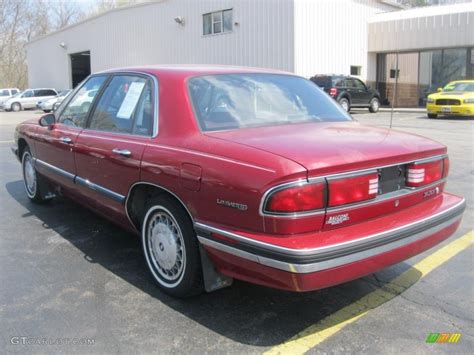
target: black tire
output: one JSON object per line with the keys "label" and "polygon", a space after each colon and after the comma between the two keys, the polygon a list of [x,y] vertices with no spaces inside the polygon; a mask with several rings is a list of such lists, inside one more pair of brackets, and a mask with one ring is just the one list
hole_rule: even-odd
{"label": "black tire", "polygon": [[49,200],[43,198],[41,189],[43,185],[40,176],[38,175],[34,166],[33,157],[28,146],[23,150],[22,159],[22,172],[24,185],[27,196],[32,202],[41,204]]}
{"label": "black tire", "polygon": [[369,110],[371,113],[375,113],[379,111],[380,105],[380,100],[377,98],[375,97],[371,99],[370,103]]}
{"label": "black tire", "polygon": [[428,118],[434,119],[438,117],[438,115],[436,114],[429,113],[427,114]]}
{"label": "black tire", "polygon": [[14,102],[11,106],[11,110],[15,112],[17,112],[21,111],[22,108],[20,103],[15,102],[15,104]]}
{"label": "black tire", "polygon": [[338,102],[345,111],[348,112],[350,111],[350,103],[348,99],[344,97],[340,99],[339,98]]}
{"label": "black tire", "polygon": [[141,239],[147,265],[157,285],[167,294],[178,297],[187,297],[199,294],[203,291],[203,284],[202,271],[198,241],[190,218],[185,209],[176,201],[168,196],[164,195],[151,199],[147,202],[142,224]]}

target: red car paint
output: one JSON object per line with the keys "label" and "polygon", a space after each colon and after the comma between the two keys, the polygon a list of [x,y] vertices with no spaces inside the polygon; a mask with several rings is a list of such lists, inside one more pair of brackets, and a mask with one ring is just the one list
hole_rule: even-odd
{"label": "red car paint", "polygon": [[[159,84],[158,117],[154,117],[159,133],[151,137],[95,131],[87,128],[75,128],[57,123],[50,127],[42,127],[33,119],[17,126],[15,153],[20,157],[26,143],[37,160],[36,171],[61,188],[62,192],[122,226],[138,233],[137,227],[128,217],[129,197],[137,184],[152,184],[171,192],[184,206],[195,224],[197,235],[218,271],[229,276],[268,286],[296,291],[305,291],[326,287],[359,277],[406,259],[435,245],[450,236],[460,224],[465,200],[444,192],[445,178],[425,187],[408,189],[367,202],[323,210],[318,213],[283,216],[262,213],[262,201],[267,191],[282,184],[330,177],[336,174],[353,173],[395,165],[403,166],[423,159],[446,156],[447,147],[426,138],[393,130],[364,126],[355,121],[344,122],[308,123],[202,133],[197,122],[187,87],[187,80],[195,76],[232,73],[283,73],[269,70],[221,67],[178,66],[122,69],[105,73],[141,73],[154,77]],[[357,245],[341,254],[324,254],[324,248],[344,249],[345,243]],[[114,153],[113,149],[127,149],[132,155],[125,157]],[[64,145],[63,138],[70,138],[70,143]],[[58,174],[58,169],[73,176]],[[379,239],[387,232],[387,241]]]}

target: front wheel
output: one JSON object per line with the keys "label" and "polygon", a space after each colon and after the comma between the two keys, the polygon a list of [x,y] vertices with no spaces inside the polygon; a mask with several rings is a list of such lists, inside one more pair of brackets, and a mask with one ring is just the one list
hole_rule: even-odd
{"label": "front wheel", "polygon": [[370,102],[369,111],[372,113],[377,113],[380,107],[380,102],[378,98],[373,98]]}
{"label": "front wheel", "polygon": [[21,110],[21,105],[18,103],[13,103],[11,106],[11,110],[15,112],[17,112]]}
{"label": "front wheel", "polygon": [[148,267],[159,287],[168,294],[179,297],[187,297],[201,293],[203,289],[202,273],[198,243],[191,220],[184,209],[174,200],[166,196],[151,199],[147,204],[145,216],[142,225],[142,245]]}
{"label": "front wheel", "polygon": [[43,203],[47,201],[43,196],[41,192],[41,185],[38,175],[34,166],[34,161],[31,153],[28,147],[24,150],[22,157],[22,170],[25,190],[28,198],[35,203]]}
{"label": "front wheel", "polygon": [[438,117],[438,115],[436,114],[429,113],[427,114],[428,118],[434,119]]}
{"label": "front wheel", "polygon": [[347,112],[351,111],[350,110],[350,104],[348,100],[349,99],[343,98],[341,98],[338,102],[343,109]]}

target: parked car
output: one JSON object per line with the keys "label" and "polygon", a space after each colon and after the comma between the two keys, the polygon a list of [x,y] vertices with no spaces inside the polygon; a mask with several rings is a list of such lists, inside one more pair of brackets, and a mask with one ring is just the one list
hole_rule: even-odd
{"label": "parked car", "polygon": [[467,116],[474,117],[474,80],[463,80],[461,81],[454,81],[449,83],[443,88],[438,90],[438,92],[428,96],[426,107],[428,118],[435,118],[439,115]]}
{"label": "parked car", "polygon": [[20,90],[16,88],[2,88],[4,89],[0,89],[0,105],[7,100],[19,92],[20,92]]}
{"label": "parked car", "polygon": [[[300,292],[323,288],[361,277],[425,251],[449,237],[459,226],[465,206],[464,199],[444,191],[449,165],[446,146],[416,135],[362,125],[353,119],[315,85],[304,78],[278,71],[233,67],[171,66],[112,70],[91,75],[68,98],[56,112],[17,125],[12,150],[21,162],[26,195],[33,202],[44,202],[60,192],[72,198],[140,236],[147,265],[155,281],[165,292],[177,296],[186,296],[230,285],[234,278],[271,287]],[[76,104],[89,92],[94,92],[91,105]]]}
{"label": "parked car", "polygon": [[59,106],[59,105],[69,94],[72,90],[63,90],[56,96],[50,99],[38,101],[37,106],[38,108],[42,110],[46,113],[48,113],[52,111]]}
{"label": "parked car", "polygon": [[309,79],[319,86],[342,106],[345,111],[349,112],[353,108],[368,108],[371,113],[378,112],[381,103],[380,94],[377,90],[371,88],[359,79],[354,77],[339,75],[316,75]]}
{"label": "parked car", "polygon": [[28,109],[35,108],[37,103],[39,99],[45,100],[53,98],[59,94],[55,89],[41,88],[38,89],[28,89],[15,95],[4,102],[3,101],[2,108],[6,111],[19,111],[24,109]]}

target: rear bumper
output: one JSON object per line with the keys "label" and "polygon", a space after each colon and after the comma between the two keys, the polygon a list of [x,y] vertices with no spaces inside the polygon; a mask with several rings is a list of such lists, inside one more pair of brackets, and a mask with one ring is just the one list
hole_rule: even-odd
{"label": "rear bumper", "polygon": [[[264,242],[243,235],[202,224],[196,223],[199,241],[204,245],[215,265],[222,273],[236,278],[273,287],[297,291],[307,291],[330,286],[364,276],[385,267],[404,260],[433,246],[452,235],[460,224],[465,206],[464,199],[448,194],[443,194],[437,198],[409,208],[401,212],[352,226],[315,234],[305,237],[313,241],[314,247],[297,248],[299,235],[278,238],[288,245]],[[323,240],[333,240],[338,242],[318,245]],[[341,240],[341,235],[352,235],[350,240]],[[410,221],[406,216],[416,216]],[[397,221],[398,225],[392,222]]]}

